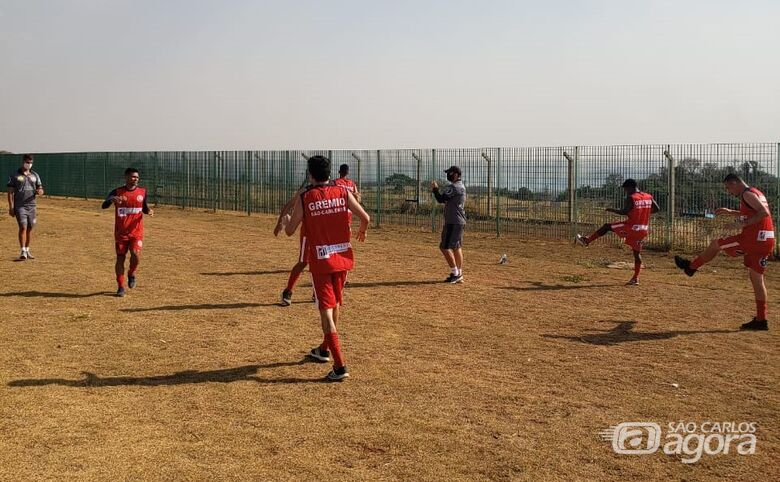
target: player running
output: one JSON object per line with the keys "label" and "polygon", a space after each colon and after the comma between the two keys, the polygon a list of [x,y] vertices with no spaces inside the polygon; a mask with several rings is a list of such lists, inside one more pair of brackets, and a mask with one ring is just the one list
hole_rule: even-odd
{"label": "player running", "polygon": [[330,184],[330,160],[322,156],[314,156],[308,159],[308,168],[311,184],[297,199],[291,215],[286,215],[281,219],[287,235],[291,237],[301,223],[307,234],[306,251],[317,300],[324,337],[322,344],[310,351],[309,356],[315,360],[324,363],[333,360],[333,368],[327,375],[328,380],[341,381],[349,376],[337,332],[340,310],[343,299],[343,288],[347,273],[354,266],[348,210],[352,211],[361,219],[360,227],[356,236],[358,241],[364,241],[370,220],[369,216],[351,193],[343,187]]}
{"label": "player running", "polygon": [[626,285],[639,285],[638,280],[642,265],[641,253],[648,233],[651,214],[658,212],[660,208],[653,198],[651,194],[640,191],[637,186],[637,182],[633,179],[626,179],[622,185],[626,195],[623,209],[607,208],[606,211],[616,214],[628,216],[627,220],[605,224],[591,235],[586,237],[580,234],[576,235],[575,242],[586,247],[595,240],[611,231],[621,238],[632,250],[634,258],[634,274]]}
{"label": "player running", "polygon": [[692,261],[675,255],[675,264],[689,276],[693,276],[701,266],[709,262],[721,251],[732,257],[743,256],[743,263],[748,270],[748,274],[754,290],[757,314],[751,321],[741,325],[740,330],[768,330],[767,313],[767,292],[764,280],[764,274],[775,245],[775,234],[770,209],[765,195],[757,189],[750,187],[736,174],[728,174],[724,180],[725,189],[740,200],[739,211],[721,207],[715,211],[715,215],[739,217],[737,221],[728,225],[729,229],[741,228],[740,234],[713,240],[703,253]]}
{"label": "player running", "polygon": [[144,232],[143,221],[143,214],[153,216],[154,212],[147,204],[146,189],[138,185],[140,177],[138,169],[128,168],[125,171],[125,185],[112,190],[102,204],[102,208],[106,209],[113,204],[115,208],[115,245],[117,257],[115,267],[118,289],[116,295],[121,298],[125,295],[124,270],[126,255],[129,250],[131,256],[128,274],[128,287],[132,289],[136,284],[136,274],[140,261],[140,253],[142,249]]}
{"label": "player running", "polygon": [[[287,285],[281,295],[281,306],[290,306],[292,302],[292,298],[294,287],[308,263],[306,248],[306,244],[307,240],[304,226],[302,225],[300,231],[300,244],[298,260],[291,270],[288,279]],[[274,230],[274,236],[278,236],[279,232],[284,228],[284,221],[285,217],[291,214],[295,205],[299,198],[305,191],[308,187],[303,187],[295,193],[281,209],[276,226]]]}
{"label": "player running", "polygon": [[349,165],[345,164],[341,164],[339,168],[339,177],[332,182],[337,185],[342,186],[348,190],[355,198],[359,203],[361,200],[361,195],[355,182],[351,179],[349,179]]}

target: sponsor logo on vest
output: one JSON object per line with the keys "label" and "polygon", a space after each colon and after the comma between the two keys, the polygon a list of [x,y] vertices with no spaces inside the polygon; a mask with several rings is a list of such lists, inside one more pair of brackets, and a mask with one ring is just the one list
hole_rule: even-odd
{"label": "sponsor logo on vest", "polygon": [[649,225],[633,225],[632,228],[633,231],[648,231],[649,229]]}
{"label": "sponsor logo on vest", "polygon": [[315,201],[308,204],[309,211],[311,211],[341,207],[346,205],[346,198],[336,198],[334,199],[327,199]]}
{"label": "sponsor logo on vest", "polygon": [[322,259],[329,259],[331,255],[348,251],[351,247],[351,243],[347,242],[348,243],[343,243],[331,245],[320,245],[316,246],[317,258],[321,260]]}
{"label": "sponsor logo on vest", "polygon": [[138,214],[142,212],[142,208],[135,207],[131,208],[127,208],[122,207],[118,208],[117,213],[119,217],[125,217],[129,215]]}
{"label": "sponsor logo on vest", "polygon": [[774,231],[768,230],[762,230],[758,232],[757,240],[761,242],[765,241],[769,239],[773,239],[775,238]]}

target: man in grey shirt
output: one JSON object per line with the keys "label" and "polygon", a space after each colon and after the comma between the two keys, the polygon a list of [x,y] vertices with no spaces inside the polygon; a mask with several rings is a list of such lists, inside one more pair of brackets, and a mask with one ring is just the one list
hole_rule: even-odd
{"label": "man in grey shirt", "polygon": [[461,245],[466,222],[465,207],[466,191],[461,178],[462,174],[459,166],[452,166],[444,171],[450,184],[441,191],[435,180],[431,182],[432,192],[437,201],[445,204],[444,212],[445,222],[442,232],[440,248],[451,270],[450,276],[445,279],[446,283],[454,284],[463,282],[462,266],[463,258]]}
{"label": "man in grey shirt", "polygon": [[16,217],[19,228],[18,238],[21,250],[19,260],[34,259],[29,249],[33,229],[36,223],[36,196],[45,194],[40,176],[32,170],[33,158],[32,154],[24,154],[23,159],[23,166],[9,176],[7,186],[9,210],[9,215]]}

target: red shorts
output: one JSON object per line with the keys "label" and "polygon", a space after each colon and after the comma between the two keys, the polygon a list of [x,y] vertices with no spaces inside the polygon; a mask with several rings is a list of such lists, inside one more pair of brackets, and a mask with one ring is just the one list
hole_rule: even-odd
{"label": "red shorts", "polygon": [[644,240],[647,236],[648,232],[647,230],[633,230],[631,225],[624,222],[616,222],[610,224],[611,230],[619,237],[624,240],[624,243],[630,247],[634,251],[639,251],[641,252],[645,243]]}
{"label": "red shorts", "polygon": [[753,240],[747,242],[741,234],[718,239],[717,241],[720,248],[724,253],[732,257],[743,256],[743,265],[762,275],[766,270],[769,258],[772,254],[775,244],[774,239],[771,238],[761,242]]}
{"label": "red shorts", "polygon": [[317,302],[320,310],[330,309],[343,304],[343,291],[348,271],[341,271],[332,273],[311,273]]}
{"label": "red shorts", "polygon": [[300,236],[299,260],[299,262],[308,263],[307,244],[307,238],[304,234]]}
{"label": "red shorts", "polygon": [[141,252],[143,245],[143,240],[140,238],[131,238],[123,240],[115,240],[116,255],[127,255],[128,250],[136,252]]}

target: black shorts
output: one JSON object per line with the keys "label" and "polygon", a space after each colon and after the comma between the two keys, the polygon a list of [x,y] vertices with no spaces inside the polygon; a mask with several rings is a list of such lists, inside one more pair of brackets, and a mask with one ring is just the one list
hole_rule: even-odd
{"label": "black shorts", "polygon": [[442,230],[440,248],[443,249],[456,249],[461,247],[465,225],[457,224],[445,224]]}

